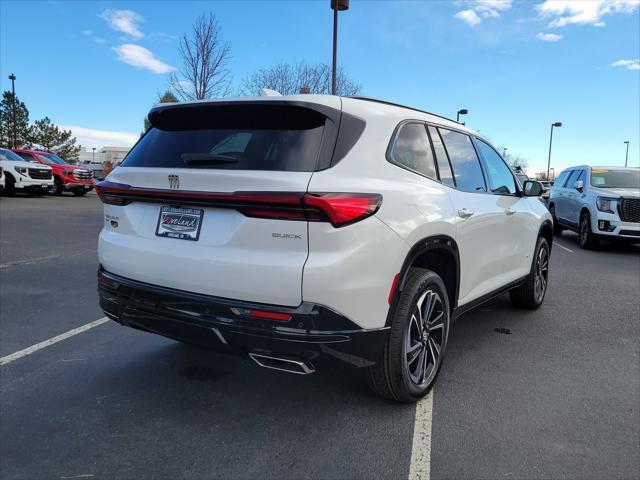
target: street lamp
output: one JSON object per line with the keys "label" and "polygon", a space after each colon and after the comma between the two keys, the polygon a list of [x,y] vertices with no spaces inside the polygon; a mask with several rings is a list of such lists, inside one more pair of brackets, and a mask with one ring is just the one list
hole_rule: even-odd
{"label": "street lamp", "polygon": [[627,167],[628,157],[629,146],[629,142],[628,140],[624,142],[626,145],[626,150],[625,163],[625,167]]}
{"label": "street lamp", "polygon": [[11,80],[12,86],[12,119],[13,127],[12,131],[13,149],[17,148],[16,141],[16,132],[17,128],[16,119],[16,105],[15,88],[15,84],[16,76],[12,73],[7,77]]}
{"label": "street lamp", "polygon": [[95,153],[96,147],[93,147],[92,150],[92,163],[95,163]]}
{"label": "street lamp", "polygon": [[562,127],[562,123],[560,122],[556,122],[551,125],[550,140],[548,157],[547,178],[548,179],[549,178],[550,170],[551,149],[552,147],[553,131],[554,127]]}
{"label": "street lamp", "polygon": [[336,79],[337,57],[337,40],[338,18],[338,11],[344,11],[348,10],[349,6],[349,0],[331,0],[330,4],[332,9],[334,10],[333,29],[333,52],[332,75],[332,95],[336,95]]}
{"label": "street lamp", "polygon": [[459,123],[460,123],[459,120],[460,115],[467,115],[468,113],[468,109],[459,109],[457,113],[457,117],[456,122]]}

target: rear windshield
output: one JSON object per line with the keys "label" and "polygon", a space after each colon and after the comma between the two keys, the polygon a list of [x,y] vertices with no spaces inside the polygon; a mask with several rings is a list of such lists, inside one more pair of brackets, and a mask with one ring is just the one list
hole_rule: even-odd
{"label": "rear windshield", "polygon": [[287,171],[315,171],[327,118],[316,111],[302,107],[282,105],[273,106],[235,105],[220,106],[197,106],[156,111],[151,114],[150,119],[153,126],[130,152],[121,165],[125,167],[188,168]]}

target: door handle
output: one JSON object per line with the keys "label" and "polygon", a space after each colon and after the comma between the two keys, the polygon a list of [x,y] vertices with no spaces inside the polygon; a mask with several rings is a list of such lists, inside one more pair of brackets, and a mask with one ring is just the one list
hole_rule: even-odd
{"label": "door handle", "polygon": [[463,209],[458,210],[458,216],[461,218],[466,219],[470,217],[474,214],[474,211],[470,210],[466,208],[461,208]]}
{"label": "door handle", "polygon": [[511,215],[512,215],[517,212],[511,208],[506,208],[505,210],[505,214],[510,216]]}

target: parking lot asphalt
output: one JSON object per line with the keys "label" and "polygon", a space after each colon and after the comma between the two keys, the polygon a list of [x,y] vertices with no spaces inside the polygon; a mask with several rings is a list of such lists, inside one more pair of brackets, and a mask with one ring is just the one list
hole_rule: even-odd
{"label": "parking lot asphalt", "polygon": [[[412,438],[422,425],[416,425],[416,406],[389,403],[370,394],[358,370],[326,370],[307,377],[263,370],[247,360],[189,347],[168,339],[128,329],[109,321],[0,367],[0,478],[407,478],[412,470]],[[430,478],[638,478],[640,433],[640,247],[606,245],[599,251],[580,251],[574,233],[563,233],[553,250],[548,294],[544,305],[537,312],[514,310],[503,296],[463,316],[452,326],[446,359],[432,395]],[[94,194],[84,197],[0,198],[0,353],[3,357],[103,317],[98,305],[95,286],[97,236],[102,224],[101,206]]]}

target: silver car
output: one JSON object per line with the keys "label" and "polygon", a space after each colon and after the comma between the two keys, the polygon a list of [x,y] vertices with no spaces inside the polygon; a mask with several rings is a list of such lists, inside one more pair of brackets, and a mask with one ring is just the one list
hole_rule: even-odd
{"label": "silver car", "polygon": [[592,167],[587,165],[572,167],[563,171],[558,177],[550,191],[549,202],[549,209],[554,221],[554,233],[559,236],[564,229],[575,230],[579,235],[579,244],[581,248],[595,248],[598,244],[598,240],[603,238],[624,240],[632,242],[640,242],[640,169],[620,167]]}

